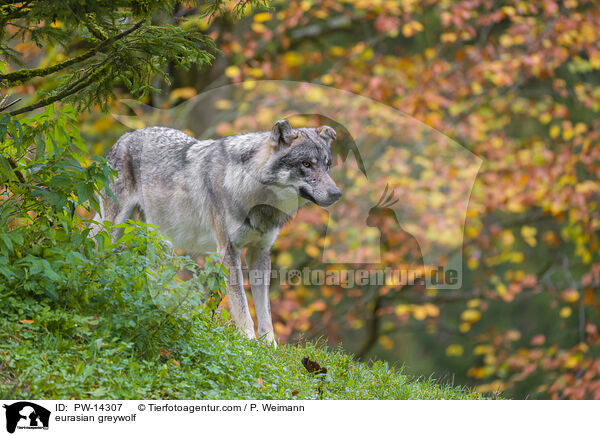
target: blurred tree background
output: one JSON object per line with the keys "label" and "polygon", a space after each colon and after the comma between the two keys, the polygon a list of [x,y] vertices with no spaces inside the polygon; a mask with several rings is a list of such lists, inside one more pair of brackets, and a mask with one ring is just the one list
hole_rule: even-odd
{"label": "blurred tree background", "polygon": [[[426,374],[515,398],[600,398],[600,262],[599,249],[600,137],[600,8],[594,0],[539,1],[439,0],[270,1],[269,7],[240,9],[223,2],[196,5],[182,1],[154,13],[151,24],[165,28],[170,38],[182,38],[180,51],[151,65],[147,61],[153,49],[123,37],[121,51],[103,51],[88,68],[102,73],[107,81],[88,89],[93,110],[79,115],[79,126],[91,156],[105,153],[128,127],[115,121],[113,113],[124,111],[119,99],[135,97],[154,108],[166,110],[217,86],[248,81],[289,80],[324,85],[364,96],[400,111],[461,144],[483,160],[470,199],[464,231],[462,289],[450,291],[396,286],[358,287],[286,285],[272,284],[272,306],[277,337],[288,342],[322,338],[341,345],[364,361],[377,356],[417,374]],[[39,2],[4,0],[3,21],[3,47],[17,51],[28,67],[51,67],[65,61],[64,52],[76,57],[87,53],[91,41],[97,44],[136,25],[132,22],[119,29],[82,21],[82,31],[68,43],[38,45],[30,33],[20,40],[19,14]],[[310,206],[284,228],[273,252],[274,267],[296,268],[319,267],[325,240],[326,211]],[[3,93],[24,98],[4,111],[14,111],[45,98],[44,90],[60,90],[62,69],[27,84],[6,83],[6,74],[19,68],[13,64],[3,75]],[[392,266],[420,256],[409,236],[399,231],[381,263]],[[136,76],[119,77],[120,62],[130,59],[154,73],[151,92],[135,83]],[[256,112],[252,118],[217,125],[216,134],[235,134],[261,116]],[[187,58],[185,32],[195,31],[193,42],[207,45],[204,57]],[[400,193],[419,182],[409,172],[389,186]],[[227,100],[217,100],[213,106],[198,108],[198,119],[232,103]],[[437,163],[428,170],[446,181],[456,176]],[[59,18],[44,25],[46,32],[60,33],[63,23]],[[86,79],[81,70],[73,71],[69,82]],[[424,185],[423,189],[444,193],[443,186]],[[207,8],[220,7],[219,14],[207,14]],[[374,206],[382,192],[370,198]],[[344,175],[359,180],[355,171]],[[158,117],[156,124],[169,122]]]}

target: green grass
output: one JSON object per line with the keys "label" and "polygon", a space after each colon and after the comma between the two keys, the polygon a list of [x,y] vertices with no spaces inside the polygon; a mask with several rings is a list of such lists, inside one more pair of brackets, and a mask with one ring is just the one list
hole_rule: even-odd
{"label": "green grass", "polygon": [[[31,324],[20,322],[24,313],[12,313],[0,310],[0,398],[67,399],[298,399],[438,399],[478,399],[480,395],[464,388],[440,384],[431,379],[415,380],[384,362],[368,364],[357,363],[343,351],[313,344],[291,345],[282,344],[276,349],[258,340],[247,340],[220,315],[213,319],[205,314],[188,323],[186,333],[166,350],[140,350],[131,342],[125,342],[105,334],[98,338],[93,323],[87,326],[74,324],[74,329],[63,328],[65,312],[47,310],[33,302],[29,305],[38,315]],[[328,368],[327,375],[313,376],[303,366],[300,360],[306,356]],[[160,333],[155,339],[160,343]]]}

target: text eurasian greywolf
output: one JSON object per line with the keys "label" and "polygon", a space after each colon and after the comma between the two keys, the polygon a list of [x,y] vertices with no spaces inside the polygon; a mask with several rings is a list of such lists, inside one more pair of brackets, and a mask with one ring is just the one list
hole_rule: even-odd
{"label": "text eurasian greywolf", "polygon": [[342,193],[329,174],[332,162],[331,143],[336,137],[335,130],[329,126],[293,129],[287,120],[279,120],[270,131],[239,134],[216,140],[198,140],[178,130],[162,127],[143,128],[123,135],[110,150],[107,159],[118,174],[111,187],[119,203],[106,195],[94,220],[100,222],[108,220],[118,225],[138,212],[143,221],[158,225],[160,230],[173,241],[175,247],[190,253],[199,253],[216,249],[223,257],[223,263],[229,271],[227,290],[233,320],[249,338],[256,337],[243,286],[241,255],[243,248],[247,248],[245,256],[258,322],[258,336],[275,342],[269,303],[270,251],[283,225],[298,208],[310,201],[326,208],[341,197]]}

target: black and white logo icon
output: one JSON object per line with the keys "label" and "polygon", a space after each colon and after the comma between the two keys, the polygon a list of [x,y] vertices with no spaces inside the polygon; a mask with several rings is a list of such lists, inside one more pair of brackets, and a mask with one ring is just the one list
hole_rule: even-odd
{"label": "black and white logo icon", "polygon": [[51,412],[43,407],[31,402],[23,401],[3,406],[6,410],[6,428],[9,433],[14,433],[16,429],[48,429],[50,416]]}

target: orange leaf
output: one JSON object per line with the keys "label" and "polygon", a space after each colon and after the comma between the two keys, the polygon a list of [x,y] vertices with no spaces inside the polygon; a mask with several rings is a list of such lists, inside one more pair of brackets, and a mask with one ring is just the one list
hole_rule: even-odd
{"label": "orange leaf", "polygon": [[32,324],[35,322],[32,320],[20,320],[19,322],[23,324]]}
{"label": "orange leaf", "polygon": [[163,348],[162,348],[158,350],[158,354],[162,356],[169,357],[172,353],[169,351]]}
{"label": "orange leaf", "polygon": [[173,358],[172,363],[176,366],[180,366],[180,363],[178,362],[174,359]]}

